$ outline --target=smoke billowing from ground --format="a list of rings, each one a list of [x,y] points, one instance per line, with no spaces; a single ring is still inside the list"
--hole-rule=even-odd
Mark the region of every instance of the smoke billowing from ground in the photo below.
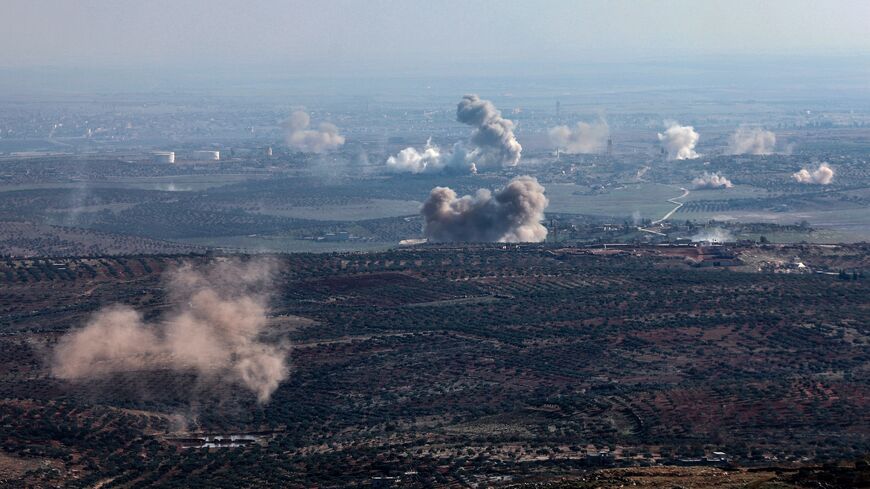
[[[671,122],[664,133],[658,133],[658,138],[666,152],[668,160],[676,160],[695,159],[701,156],[695,151],[695,147],[700,137],[692,126],[681,126],[675,122]]]
[[[479,189],[475,195],[459,197],[452,189],[445,187],[435,187],[422,207],[421,212],[425,220],[424,233],[430,241],[443,242],[539,242],[546,239],[548,229],[540,223],[544,217],[544,211],[549,202],[544,194],[545,190],[534,177],[520,176],[513,179],[503,188],[493,193],[486,189]]]
[[[441,171],[447,169],[451,170],[476,172],[478,168],[505,167],[516,166],[520,161],[522,149],[513,132],[513,122],[502,117],[500,113],[490,101],[481,99],[476,95],[465,95],[457,106],[457,121],[475,127],[468,141],[455,144],[451,150],[443,150],[429,141],[423,151],[408,147],[397,154],[388,158],[386,165],[394,171],[417,173]]]
[[[317,153],[322,153],[336,149],[345,143],[345,137],[339,134],[338,128],[333,124],[324,122],[318,125],[318,129],[309,129],[310,123],[310,117],[305,111],[294,111],[291,116],[285,123],[285,127],[287,131],[286,141],[289,146],[302,152]]]
[[[402,150],[395,156],[390,156],[386,162],[388,166],[395,171],[399,172],[422,173],[428,171],[443,170],[443,165],[440,148],[432,145],[431,138],[422,152],[412,147],[408,147]]]
[[[732,182],[727,178],[723,176],[718,172],[714,173],[704,172],[704,174],[692,180],[692,184],[695,189],[706,189],[729,188],[733,187]]]
[[[150,370],[170,370],[195,373],[201,381],[237,384],[253,392],[260,402],[267,402],[274,391],[288,375],[287,352],[284,347],[263,343],[258,337],[266,325],[266,298],[263,291],[269,284],[270,270],[261,263],[218,262],[200,269],[185,265],[169,274],[166,285],[170,302],[175,305],[159,321],[146,322],[140,312],[126,305],[109,306],[95,313],[86,326],[63,337],[54,351],[52,371],[56,377],[66,379],[85,379],[111,375],[116,372]]]
[[[502,117],[500,111],[489,101],[472,94],[464,96],[457,107],[457,121],[467,124],[475,128],[469,140],[471,149],[466,157],[479,168],[494,166],[515,166],[520,162],[522,147],[513,134],[513,122]]]
[[[578,122],[573,128],[563,124],[549,129],[548,133],[551,144],[557,148],[569,154],[585,154],[601,152],[606,147],[606,143],[609,136],[609,127],[605,121],[601,120],[592,123]]]
[[[386,162],[388,167],[397,172],[408,172],[416,174],[427,172],[435,172],[443,170],[449,163],[453,155],[449,153],[445,155],[440,148],[432,143],[430,138],[427,143],[422,152],[412,147],[405,148],[395,156],[390,156]]]
[[[831,183],[834,176],[834,170],[826,163],[821,163],[817,169],[811,172],[805,168],[793,174],[792,176],[797,182],[805,184],[810,184],[827,185]]]
[[[704,229],[690,238],[694,242],[724,243],[734,241],[733,235],[727,230],[720,228],[711,228],[707,229]]]
[[[776,143],[776,137],[773,132],[756,127],[749,127],[741,126],[730,136],[728,150],[729,154],[736,155],[763,155],[772,154]]]

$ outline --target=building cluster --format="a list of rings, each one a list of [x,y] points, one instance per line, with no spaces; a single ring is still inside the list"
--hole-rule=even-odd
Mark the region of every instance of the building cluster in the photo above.
[[[217,150],[197,150],[185,153],[182,153],[183,157],[178,159],[175,151],[157,151],[153,153],[153,161],[157,163],[172,164],[184,162],[193,162],[197,163],[208,162],[217,162],[221,160],[221,153]]]

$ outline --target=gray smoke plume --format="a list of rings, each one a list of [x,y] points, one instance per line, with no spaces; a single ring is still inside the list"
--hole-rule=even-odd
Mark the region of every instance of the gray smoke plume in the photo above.
[[[590,124],[585,122],[578,122],[573,128],[566,125],[555,126],[549,129],[548,133],[551,144],[556,148],[570,154],[587,154],[600,152],[606,147],[606,143],[609,136],[609,127],[603,119]]]
[[[481,99],[477,95],[471,94],[463,97],[457,107],[457,121],[476,127],[470,138],[471,151],[466,157],[479,168],[494,166],[515,166],[520,162],[522,148],[513,134],[513,122],[502,117],[500,112],[490,101]]]
[[[417,173],[440,171],[447,169],[476,173],[477,169],[516,166],[520,160],[522,149],[513,132],[513,122],[502,117],[500,113],[490,101],[481,99],[476,95],[465,95],[457,106],[457,121],[475,127],[467,142],[456,143],[450,151],[443,150],[429,141],[422,151],[409,147],[388,158],[387,166],[394,171]]]
[[[717,172],[715,173],[704,172],[701,176],[695,178],[692,182],[694,188],[698,189],[730,188],[734,186],[731,181]]]
[[[658,137],[667,153],[668,160],[676,160],[695,159],[700,156],[694,149],[700,137],[692,126],[681,126],[675,122],[670,122],[668,127],[664,133],[658,133]]]
[[[544,194],[545,190],[534,177],[520,176],[511,180],[504,188],[492,193],[486,189],[479,189],[474,196],[467,195],[460,198],[452,189],[445,187],[434,187],[421,209],[421,213],[424,218],[424,233],[430,241],[443,242],[539,242],[546,239],[548,229],[540,223],[544,217],[544,211],[549,202]]]
[[[831,183],[834,176],[834,171],[828,164],[823,162],[817,169],[811,172],[805,168],[793,174],[792,177],[798,182],[804,184],[810,184],[827,185]]]
[[[757,127],[749,127],[741,126],[730,136],[729,140],[728,153],[734,155],[763,155],[772,154],[776,143],[776,137],[774,133]]]
[[[320,124],[317,129],[309,129],[310,121],[310,117],[305,111],[294,111],[284,125],[287,132],[286,139],[289,146],[302,152],[321,153],[336,149],[345,143],[345,137],[339,134],[338,128],[333,124],[324,122]]]
[[[157,322],[146,322],[141,313],[126,305],[113,305],[96,312],[86,326],[63,337],[54,351],[52,374],[61,379],[84,379],[109,375],[116,372],[144,370],[170,370],[195,373],[199,379],[209,382],[226,382],[239,385],[253,392],[261,403],[267,402],[274,391],[289,374],[286,347],[263,343],[258,337],[266,325],[266,298],[263,291],[268,285],[270,273],[268,267],[261,263],[242,264],[234,261],[216,263],[198,270],[187,264],[168,274],[166,286],[173,307]]]

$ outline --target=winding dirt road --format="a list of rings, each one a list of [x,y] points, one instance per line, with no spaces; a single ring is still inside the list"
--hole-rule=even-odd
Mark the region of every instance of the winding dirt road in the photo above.
[[[666,200],[669,202],[677,206],[666,214],[660,219],[652,222],[653,225],[658,224],[667,220],[678,210],[684,205],[684,202],[679,202],[678,199],[682,199],[689,195],[690,191],[688,189],[680,187],[680,190],[683,190],[683,194],[677,197]]]

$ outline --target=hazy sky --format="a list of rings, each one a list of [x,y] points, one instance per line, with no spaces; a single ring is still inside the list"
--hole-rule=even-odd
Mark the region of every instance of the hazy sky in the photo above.
[[[710,55],[867,55],[870,51],[870,1],[797,0],[705,1],[584,1],[578,0],[518,1],[357,0],[353,1],[203,0],[2,0],[0,19],[0,67],[192,65],[196,67],[223,64],[260,66],[281,65],[292,69],[351,74],[357,70],[404,73],[450,66],[522,63],[566,64],[595,61],[672,60]]]

